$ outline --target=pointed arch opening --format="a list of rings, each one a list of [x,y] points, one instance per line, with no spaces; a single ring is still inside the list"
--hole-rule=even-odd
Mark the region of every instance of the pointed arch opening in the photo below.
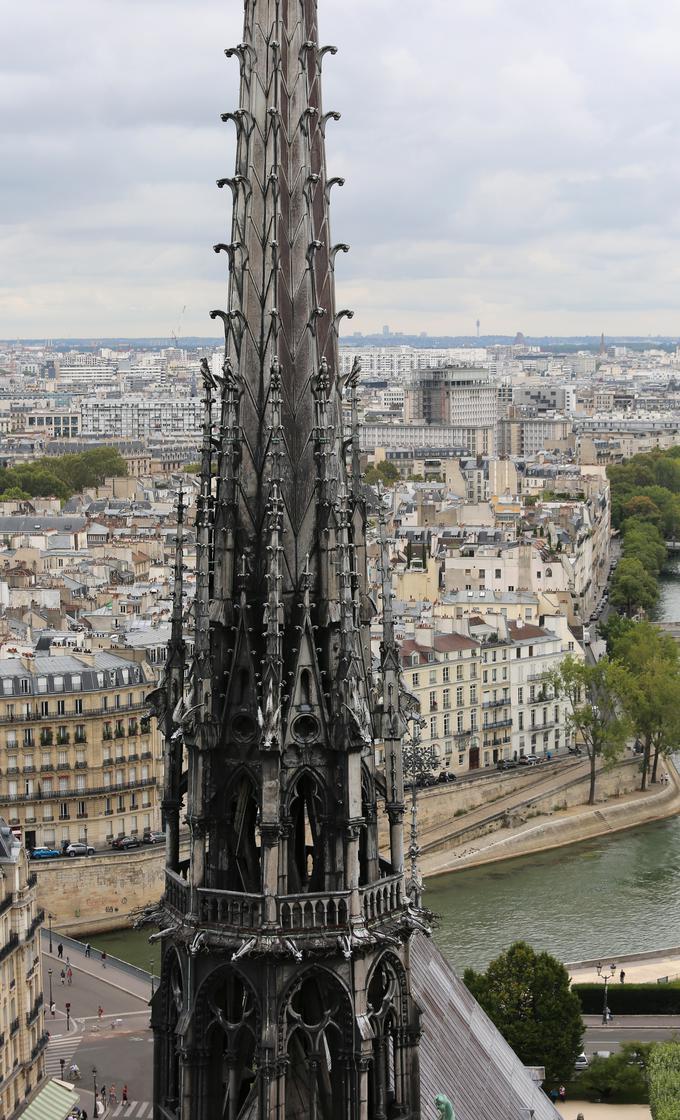
[[[207,1064],[208,1093],[211,1104],[211,1116],[218,1120],[237,1120],[256,1093],[256,1049],[258,1006],[252,989],[235,970],[228,970],[210,978],[209,989],[203,996],[203,1018],[205,1025],[205,1043],[208,1055]]]
[[[219,889],[249,893],[259,893],[261,889],[261,852],[259,827],[260,817],[260,802],[257,787],[248,770],[239,770],[228,784],[217,813],[217,823],[211,831],[208,853],[209,885]]]
[[[287,887],[289,894],[309,892],[319,892],[325,889],[326,871],[325,844],[322,829],[325,805],[325,800],[319,779],[313,772],[305,770],[294,784],[289,803],[289,817],[291,824],[288,842]]]
[[[356,1081],[352,1059],[353,1043],[351,1003],[340,983],[328,974],[318,971],[303,978],[285,1004],[286,1034],[285,1120],[346,1120],[356,1099]]]
[[[390,953],[384,956],[375,967],[369,980],[368,989],[369,1016],[373,1032],[373,1060],[369,1078],[368,1091],[369,1115],[377,1120],[389,1120],[392,1116],[401,1115],[408,1102],[408,1082],[406,1044],[406,1027],[408,1020],[408,1005],[405,973],[400,961]]]

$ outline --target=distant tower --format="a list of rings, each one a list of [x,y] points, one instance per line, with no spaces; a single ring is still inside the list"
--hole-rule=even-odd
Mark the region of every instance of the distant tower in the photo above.
[[[154,1120],[412,1120],[421,1116],[418,1073],[419,1013],[411,993],[411,938],[421,921],[405,892],[399,667],[389,600],[384,604],[382,698],[376,699],[372,679],[365,523],[358,436],[358,365],[340,378],[337,334],[347,310],[335,310],[335,257],[349,247],[331,243],[328,202],[337,180],[326,177],[325,133],[337,113],[321,111],[321,75],[324,59],[336,48],[318,46],[316,0],[246,0],[243,42],[234,50],[241,72],[241,107],[223,117],[237,128],[236,174],[218,182],[233,195],[233,226],[227,243],[214,246],[229,258],[229,307],[212,313],[225,325],[225,360],[219,375],[203,362],[204,420],[197,516],[193,651],[185,650],[181,635],[182,525],[178,531],[175,599],[166,683],[154,696],[165,736],[165,817],[168,836],[164,896],[158,916],[162,946],[161,982],[154,1001]],[[389,858],[379,856],[374,737],[385,742],[384,798],[389,828]],[[179,847],[179,819],[185,810],[190,833],[188,859]],[[190,651],[189,693],[178,701],[176,692]],[[343,402],[351,416],[351,436],[344,440]]]
[[[479,319],[477,319],[476,322],[476,333],[478,340],[480,336],[480,328],[481,324]]]
[[[599,357],[606,357],[607,353],[607,349],[605,339],[605,335],[602,331],[599,350]]]

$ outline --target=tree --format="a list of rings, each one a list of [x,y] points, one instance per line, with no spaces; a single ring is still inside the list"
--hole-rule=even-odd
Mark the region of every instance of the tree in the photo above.
[[[548,676],[556,695],[564,695],[568,705],[568,724],[585,748],[590,762],[590,784],[588,804],[595,805],[597,762],[602,760],[606,766],[612,765],[625,749],[631,728],[629,720],[621,706],[622,698],[630,686],[629,676],[624,668],[605,656],[592,666],[567,655],[559,667]]]
[[[641,609],[647,610],[655,605],[658,595],[658,588],[654,577],[648,573],[640,560],[631,558],[624,558],[619,563],[612,581],[610,593],[610,601],[613,606],[623,609],[629,616]]]
[[[628,518],[634,518],[641,521],[650,522],[657,526],[661,523],[661,511],[651,498],[643,495],[639,495],[632,498],[624,505],[624,515]]]
[[[680,1043],[674,1041],[656,1045],[649,1059],[649,1098],[653,1120],[680,1120]]]
[[[486,972],[478,973],[471,969],[466,970],[463,978],[466,985],[523,1063],[530,1066],[545,1066],[547,1081],[566,1080],[572,1075],[576,1059],[581,1051],[584,1031],[579,998],[571,989],[568,972],[561,963],[547,953],[537,953],[525,942],[517,942],[490,964]]]
[[[400,477],[399,471],[395,464],[382,459],[377,465],[372,465],[367,468],[364,475],[364,481],[369,485],[376,485],[381,482],[387,486],[394,484]]]
[[[581,1073],[578,1079],[578,1092],[595,1098],[607,1100],[614,1097],[630,1102],[646,1103],[648,1096],[647,1066],[655,1044],[651,1043],[630,1042],[623,1045],[619,1051],[606,1058],[595,1055],[592,1059],[588,1068]]]
[[[652,781],[656,781],[656,773],[659,757],[673,751],[680,740],[680,670],[677,647],[674,639],[646,620],[621,631],[613,643],[613,652],[629,672],[630,684],[623,697],[623,703],[635,731],[643,746],[641,790],[646,788],[652,753],[654,757]]]

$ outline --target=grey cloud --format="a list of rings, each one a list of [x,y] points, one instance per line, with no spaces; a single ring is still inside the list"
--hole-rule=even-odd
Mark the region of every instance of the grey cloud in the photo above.
[[[490,331],[597,329],[602,316],[635,332],[667,329],[678,300],[678,150],[680,74],[676,62],[680,9],[675,0],[542,0],[319,0],[322,39],[342,49],[325,67],[325,102],[344,116],[328,133],[329,168],[348,182],[334,197],[333,229],[354,251],[338,267],[341,300],[357,307],[353,329],[374,329],[386,321],[402,330],[468,331],[479,313]],[[218,117],[237,100],[237,71],[221,52],[241,37],[242,5],[235,0],[32,0],[5,7],[0,82],[0,335],[164,333],[186,303],[186,332],[210,333],[205,311],[225,298],[224,264],[209,251],[229,227],[228,199],[213,184],[233,165],[233,135]]]

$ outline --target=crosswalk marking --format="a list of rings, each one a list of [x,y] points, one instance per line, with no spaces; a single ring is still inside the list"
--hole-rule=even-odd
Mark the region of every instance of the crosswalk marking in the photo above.
[[[81,1041],[83,1036],[71,1033],[61,1036],[52,1036],[47,1047],[45,1067],[48,1076],[61,1076],[61,1064],[60,1059],[64,1058],[64,1072],[66,1077],[73,1057]]]
[[[147,1101],[140,1101],[132,1100],[125,1105],[120,1103],[111,1114],[112,1120],[119,1117],[128,1117],[132,1120],[151,1120],[152,1112],[152,1103]]]

